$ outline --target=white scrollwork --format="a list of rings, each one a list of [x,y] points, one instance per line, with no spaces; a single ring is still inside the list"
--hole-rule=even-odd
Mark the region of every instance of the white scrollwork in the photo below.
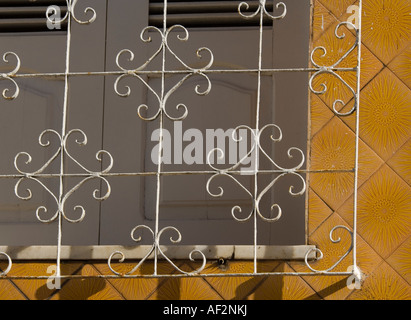
[[[281,19],[285,17],[287,13],[287,9],[285,4],[282,2],[277,3],[276,5],[276,9],[282,8],[283,12],[279,15],[278,16],[274,16],[268,12],[267,8],[266,7],[266,0],[260,0],[259,3],[258,9],[253,13],[247,14],[243,13],[243,9],[248,10],[250,6],[247,2],[241,2],[238,7],[238,11],[241,16],[248,19],[256,17],[259,13],[264,14],[273,20]]]
[[[163,32],[158,27],[149,26],[143,29],[140,35],[141,40],[146,43],[152,42],[152,38],[148,34],[149,31],[154,31],[160,34],[161,38],[161,42],[159,47],[146,62],[134,69],[128,69],[122,66],[120,62],[120,57],[126,54],[129,56],[127,60],[131,62],[135,57],[134,53],[127,49],[123,49],[117,54],[116,61],[117,66],[126,73],[119,76],[114,83],[115,92],[122,97],[128,97],[131,93],[131,87],[125,86],[127,92],[121,92],[118,87],[121,80],[129,76],[133,76],[143,83],[146,88],[152,93],[158,102],[159,107],[154,116],[148,117],[144,116],[142,111],[147,111],[150,107],[146,104],[142,104],[138,106],[137,111],[140,118],[146,121],[153,121],[162,113],[171,120],[176,121],[180,121],[186,118],[188,114],[188,109],[186,105],[181,103],[176,106],[176,110],[183,110],[183,115],[176,117],[171,116],[166,109],[167,102],[171,95],[181,87],[185,81],[193,76],[199,76],[204,78],[207,83],[207,87],[202,90],[198,84],[195,88],[196,95],[207,95],[211,90],[211,82],[209,78],[205,73],[213,64],[214,58],[211,50],[205,47],[201,47],[196,52],[197,59],[202,59],[205,53],[210,56],[210,60],[205,66],[198,68],[191,67],[187,64],[173,51],[168,42],[171,32],[175,30],[179,30],[183,32],[183,36],[177,34],[177,39],[181,41],[188,41],[189,34],[186,28],[181,25],[174,25]],[[161,54],[165,50],[171,54],[182,66],[188,72],[173,87],[166,92],[160,94],[155,91],[139,73],[147,67],[155,58]],[[164,75],[165,70],[161,71]],[[163,66],[165,61],[163,57]]]
[[[83,21],[77,18],[75,12],[75,8],[78,2],[78,0],[66,0],[67,6],[67,11],[64,17],[56,21],[56,20],[51,19],[51,15],[52,17],[54,12],[52,6],[48,7],[46,13],[46,17],[49,22],[54,24],[58,24],[63,22],[65,21],[71,16],[77,23],[82,24],[88,24],[92,23],[96,20],[97,16],[95,11],[93,8],[87,7],[84,11],[85,15],[91,14],[91,18],[87,20]]]
[[[347,227],[342,225],[338,225],[333,228],[330,232],[329,237],[332,243],[339,243],[341,240],[341,238],[334,239],[333,234],[337,229],[343,229],[345,230],[350,234],[351,238],[351,242],[350,246],[346,252],[339,258],[337,262],[327,269],[323,270],[318,270],[312,267],[308,261],[308,258],[313,252],[318,254],[318,256],[315,260],[320,260],[324,257],[322,252],[319,248],[315,248],[308,250],[305,256],[305,263],[308,268],[312,271],[318,273],[322,273],[331,271],[340,264],[343,259],[352,251],[354,245],[353,232]]]
[[[198,250],[194,250],[190,252],[189,257],[190,261],[195,261],[194,256],[196,254],[200,256],[202,260],[202,265],[197,269],[193,271],[189,272],[183,270],[176,265],[164,252],[161,247],[160,242],[161,237],[165,232],[170,231],[175,232],[177,236],[177,240],[171,236],[169,239],[171,243],[176,244],[181,242],[182,238],[180,231],[176,228],[171,226],[165,227],[159,231],[156,236],[155,233],[151,228],[145,225],[139,225],[132,229],[131,233],[131,237],[134,241],[138,243],[142,240],[142,236],[136,237],[135,232],[144,229],[148,230],[151,234],[153,238],[153,244],[144,256],[138,263],[134,268],[126,273],[121,273],[115,270],[112,265],[112,261],[115,256],[120,256],[118,262],[122,263],[125,259],[124,253],[120,251],[116,251],[111,254],[108,259],[108,265],[110,269],[114,274],[123,276],[132,275],[155,250],[165,259],[178,271],[183,274],[187,275],[200,273],[204,268],[206,264],[206,259],[205,254]]]
[[[336,99],[333,103],[333,110],[337,115],[342,116],[346,116],[351,114],[355,111],[357,103],[357,95],[354,89],[338,74],[333,70],[339,66],[339,65],[358,45],[358,30],[355,25],[349,22],[341,22],[336,26],[335,31],[335,36],[339,39],[345,39],[345,33],[340,34],[338,33],[341,26],[344,25],[350,26],[352,28],[356,31],[356,40],[354,44],[333,64],[329,66],[321,65],[315,61],[314,54],[318,51],[322,52],[321,58],[325,57],[327,55],[327,51],[325,47],[321,46],[314,48],[311,54],[311,62],[318,70],[310,77],[309,84],[310,89],[313,93],[318,94],[322,94],[326,93],[328,89],[325,83],[322,83],[319,85],[321,89],[314,89],[313,84],[313,80],[318,76],[322,74],[329,74],[340,80],[343,85],[351,92],[355,101],[353,108],[346,112],[341,112],[336,109],[338,104],[342,105],[341,109],[346,106],[346,102],[340,99]]]
[[[16,99],[19,94],[19,87],[15,81],[15,80],[11,78],[19,71],[21,64],[20,59],[16,53],[12,52],[6,52],[3,56],[3,61],[7,63],[9,63],[8,57],[11,55],[15,57],[16,61],[16,67],[11,71],[7,73],[4,73],[0,74],[0,79],[5,79],[13,83],[14,87],[15,87],[14,92],[10,97],[7,93],[11,90],[7,88],[3,90],[2,94],[3,98],[10,100]]]
[[[0,272],[0,277],[6,276],[8,274],[12,267],[12,261],[9,255],[3,252],[0,252],[0,256],[4,256],[8,261],[7,268],[3,271]]]
[[[293,158],[292,152],[294,151],[300,154],[302,159],[299,164],[291,168],[284,168],[276,163],[266,152],[261,145],[261,134],[269,128],[275,128],[279,137],[272,135],[270,137],[273,142],[280,142],[283,136],[280,128],[274,124],[269,124],[260,129],[256,134],[256,130],[244,125],[239,126],[233,131],[232,136],[233,140],[237,143],[241,141],[242,137],[236,137],[237,133],[240,129],[246,129],[250,131],[253,137],[253,143],[249,151],[235,164],[228,168],[223,169],[219,169],[212,164],[212,156],[217,155],[219,159],[224,159],[224,151],[219,148],[215,148],[210,151],[207,156],[207,163],[216,173],[209,178],[206,185],[207,192],[213,197],[223,197],[224,191],[222,187],[218,186],[218,192],[211,191],[211,183],[218,177],[228,177],[234,181],[250,198],[252,202],[252,208],[249,214],[245,218],[241,218],[235,213],[242,213],[242,208],[238,205],[233,206],[231,212],[234,219],[240,222],[244,222],[250,219],[253,215],[255,211],[261,219],[268,222],[273,222],[278,220],[282,214],[282,208],[277,204],[272,204],[271,211],[277,210],[275,217],[265,217],[260,210],[260,202],[263,196],[283,177],[288,175],[297,176],[301,182],[302,186],[299,191],[294,191],[295,186],[290,186],[289,191],[290,195],[295,196],[300,196],[304,194],[306,190],[306,184],[305,180],[297,170],[301,169],[305,161],[304,153],[300,149],[293,147],[288,150],[287,154],[289,158]],[[248,157],[255,156],[255,152],[260,152],[265,155],[280,173],[277,177],[270,182],[256,197],[241,183],[234,177],[233,172],[239,168]]]
[[[111,188],[109,182],[103,175],[111,170],[113,163],[113,159],[110,153],[102,149],[96,153],[96,160],[102,162],[104,154],[109,158],[109,163],[107,167],[101,171],[92,171],[88,169],[72,156],[68,150],[67,143],[68,139],[75,134],[79,134],[82,138],[74,140],[79,146],[83,146],[87,144],[87,136],[82,130],[76,129],[71,130],[62,138],[59,133],[51,129],[47,129],[40,134],[39,139],[39,144],[43,147],[50,147],[50,140],[45,140],[46,134],[51,134],[55,136],[59,142],[59,146],[53,155],[37,170],[30,172],[21,169],[18,163],[21,158],[26,158],[25,165],[32,163],[32,156],[26,152],[21,152],[16,155],[14,161],[15,169],[24,176],[18,180],[15,186],[15,194],[19,199],[29,201],[32,197],[32,191],[28,188],[25,195],[21,194],[20,187],[23,181],[33,181],[40,185],[55,201],[57,206],[57,210],[51,218],[45,219],[41,217],[41,213],[47,213],[48,209],[44,206],[37,207],[36,214],[39,221],[46,223],[53,222],[61,214],[69,223],[77,223],[82,221],[85,216],[85,209],[80,205],[75,206],[74,210],[80,211],[80,217],[76,219],[71,219],[66,215],[65,206],[66,202],[70,196],[80,188],[86,182],[93,179],[99,179],[104,183],[107,190],[103,195],[98,195],[102,191],[97,189],[93,192],[94,199],[101,201],[105,200],[111,195]],[[65,156],[69,158],[88,174],[87,176],[65,193],[60,189],[60,195],[56,196],[39,178],[56,158]]]

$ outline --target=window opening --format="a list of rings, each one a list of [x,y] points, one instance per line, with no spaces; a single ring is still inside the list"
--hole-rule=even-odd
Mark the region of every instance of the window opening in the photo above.
[[[131,93],[131,87],[122,85],[123,78],[136,77],[148,90],[158,103],[157,107],[153,106],[155,114],[149,116],[145,113],[150,107],[145,104],[140,104],[137,110],[142,121],[159,121],[159,137],[164,137],[166,121],[184,121],[189,110],[185,104],[178,104],[176,109],[181,113],[176,117],[169,113],[168,99],[188,79],[195,76],[203,80],[206,85],[195,87],[195,93],[200,96],[208,94],[212,89],[211,74],[216,73],[228,73],[232,70],[212,70],[214,57],[210,48],[202,47],[197,52],[198,58],[206,54],[210,57],[207,63],[199,67],[192,67],[184,62],[170,47],[168,42],[171,32],[177,29],[183,34],[178,36],[178,40],[183,41],[188,39],[189,33],[185,26],[177,25],[167,27],[167,15],[168,1],[164,0],[163,29],[151,26],[144,29],[141,35],[142,42],[150,42],[149,31],[160,34],[160,48],[144,63],[135,69],[126,68],[117,60],[116,64],[120,71],[74,72],[70,69],[71,37],[71,25],[77,23],[81,25],[93,23],[96,19],[96,11],[88,6],[84,11],[87,20],[77,18],[75,7],[78,2],[74,0],[67,0],[67,13],[59,22],[67,22],[67,44],[65,70],[61,73],[49,73],[36,76],[42,77],[47,76],[63,78],[65,83],[63,98],[62,127],[60,132],[52,129],[44,129],[38,140],[41,147],[49,147],[51,137],[59,142],[57,150],[45,164],[36,171],[27,171],[20,165],[22,157],[28,165],[32,160],[31,155],[23,150],[15,156],[15,167],[17,173],[0,176],[5,179],[16,179],[15,192],[17,197],[22,200],[31,200],[33,194],[29,188],[20,188],[26,180],[35,181],[53,197],[57,205],[57,211],[48,218],[42,218],[48,209],[44,206],[39,206],[36,210],[36,216],[42,222],[58,222],[57,255],[57,277],[62,277],[60,270],[60,262],[62,255],[62,220],[72,223],[81,223],[87,213],[82,205],[77,205],[73,208],[79,215],[74,218],[66,214],[65,207],[66,201],[89,180],[97,180],[101,184],[93,193],[94,200],[104,201],[110,197],[112,190],[109,178],[125,174],[112,172],[114,160],[109,151],[99,150],[94,157],[103,164],[99,170],[90,169],[73,156],[68,142],[72,138],[78,146],[87,144],[87,134],[81,129],[71,129],[66,126],[69,113],[69,78],[76,76],[115,76],[114,90],[118,96],[129,97]],[[267,10],[266,1],[260,0],[256,9],[252,10],[246,1],[238,4],[238,13],[243,19],[259,18],[258,65],[255,69],[237,70],[233,72],[255,73],[257,81],[257,98],[255,114],[255,126],[240,125],[237,129],[243,128],[251,134],[251,150],[246,153],[256,161],[247,174],[254,178],[254,190],[248,190],[234,176],[245,172],[238,171],[241,161],[228,168],[219,168],[213,164],[210,157],[214,153],[220,156],[224,155],[224,150],[215,148],[208,153],[208,171],[199,173],[211,175],[206,184],[207,192],[214,197],[221,197],[225,190],[220,186],[212,192],[210,185],[218,176],[230,179],[247,193],[253,201],[250,213],[244,217],[237,215],[242,211],[240,206],[234,206],[231,211],[233,218],[238,222],[249,220],[254,221],[254,240],[253,247],[254,271],[251,275],[266,275],[257,271],[258,249],[258,228],[257,221],[274,222],[281,218],[282,210],[278,204],[274,204],[270,207],[277,214],[266,216],[260,210],[261,199],[282,176],[295,176],[300,183],[300,187],[293,186],[288,189],[289,194],[296,196],[304,194],[306,190],[305,174],[309,174],[310,170],[304,169],[305,158],[304,151],[296,147],[288,147],[288,158],[299,158],[296,164],[286,167],[278,164],[264,149],[261,137],[266,130],[273,129],[275,133],[270,136],[272,142],[280,142],[283,137],[282,129],[274,123],[261,125],[261,109],[262,75],[285,72],[311,72],[309,87],[315,94],[323,94],[327,89],[323,83],[318,90],[313,84],[313,80],[320,75],[326,73],[336,77],[351,90],[354,100],[354,106],[351,110],[342,112],[340,107],[346,103],[337,99],[334,104],[334,110],[337,115],[344,116],[356,112],[356,161],[353,170],[355,174],[354,197],[354,230],[341,226],[334,227],[330,234],[331,241],[338,243],[340,239],[334,239],[334,230],[344,229],[352,236],[352,243],[348,251],[332,266],[326,270],[315,270],[308,260],[316,253],[320,259],[323,254],[318,248],[310,248],[305,255],[305,263],[313,273],[289,273],[290,275],[303,274],[358,275],[358,267],[354,268],[352,272],[332,272],[336,265],[352,251],[356,267],[356,227],[355,222],[357,178],[358,174],[358,128],[359,84],[361,49],[361,21],[356,26],[349,22],[340,23],[335,30],[336,37],[343,41],[344,35],[339,34],[339,28],[343,25],[348,25],[355,30],[357,39],[353,47],[331,66],[317,65],[314,54],[320,51],[326,54],[326,48],[318,47],[313,50],[311,56],[312,68],[304,68],[270,69],[264,68],[262,56],[263,42],[263,22],[266,17],[272,20],[282,20],[287,14],[287,6],[279,1],[274,7],[274,14]],[[137,232],[143,230],[152,237],[152,244],[137,265],[125,275],[115,270],[112,264],[113,259],[123,261],[127,256],[121,251],[115,251],[108,258],[109,266],[115,276],[130,276],[151,256],[154,260],[154,272],[152,276],[157,277],[157,262],[160,257],[167,260],[179,273],[171,276],[183,276],[190,275],[207,276],[201,273],[207,261],[206,256],[199,248],[195,248],[188,254],[190,259],[199,259],[201,266],[196,270],[188,272],[179,268],[168,256],[162,245],[166,233],[173,243],[180,243],[182,232],[172,225],[161,226],[160,211],[161,179],[162,175],[194,174],[190,172],[163,172],[162,153],[166,140],[159,138],[158,158],[156,172],[131,173],[125,175],[151,175],[155,180],[156,205],[155,209],[154,226],[138,225],[131,231],[132,239],[138,243],[141,237]],[[9,64],[15,63],[15,69],[1,75],[2,80],[7,82],[11,87],[3,91],[3,97],[10,100],[17,99],[20,90],[18,82],[23,78],[37,77],[33,74],[20,74],[21,61],[17,54],[11,51],[4,54],[3,61]],[[275,167],[269,172],[277,174],[277,178],[271,180],[265,188],[261,189],[257,183],[261,175],[271,170],[259,170],[259,157],[264,157]],[[336,72],[357,71],[357,87],[352,89]],[[339,64],[350,52],[357,50],[357,66],[353,68],[340,68]],[[60,181],[58,195],[54,194],[40,178],[57,177]],[[183,78],[167,91],[165,87],[165,79],[168,74],[182,74]],[[166,70],[166,54],[171,56],[184,66],[182,70]],[[161,83],[159,94],[146,80],[147,74],[158,75]],[[69,174],[65,170],[66,161],[70,161],[82,169],[82,173]],[[45,173],[45,169],[56,160],[60,165],[60,172],[56,174]],[[68,189],[64,189],[64,179],[77,176],[81,181]],[[152,71],[146,68],[156,57],[160,58],[161,69]],[[1,275],[6,275],[12,266],[12,260],[5,251],[0,254],[10,262]],[[135,56],[131,50],[125,49],[116,56],[128,55],[131,62]],[[237,135],[233,135],[233,140],[240,141]]]

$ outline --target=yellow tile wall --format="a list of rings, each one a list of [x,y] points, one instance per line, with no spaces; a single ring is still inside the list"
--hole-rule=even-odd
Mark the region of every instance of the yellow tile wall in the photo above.
[[[329,276],[293,277],[282,276],[270,277],[196,278],[162,279],[78,279],[66,280],[59,292],[47,289],[45,280],[0,280],[0,299],[218,299],[411,299],[411,101],[411,2],[407,0],[364,0],[360,120],[360,168],[358,203],[358,264],[366,276],[360,290],[349,290],[346,285],[346,277]],[[353,174],[312,174],[309,189],[309,205],[308,225],[309,243],[316,244],[325,254],[324,259],[312,265],[320,270],[331,266],[344,252],[350,242],[343,230],[338,230],[336,236],[340,235],[343,241],[334,245],[329,238],[329,230],[338,225],[352,226]],[[350,92],[331,77],[325,77],[326,83],[335,85],[336,89],[323,95],[312,95],[310,112],[312,165],[314,170],[331,165],[338,169],[348,169],[353,163],[354,116],[339,118],[332,111],[332,102],[337,96],[350,100]],[[340,30],[347,34],[345,40],[337,40],[333,34],[336,25],[348,18],[347,7],[358,2],[351,0],[313,0],[312,47],[321,46],[332,49],[325,62],[332,61],[352,44],[354,37],[352,31],[344,27]],[[84,262],[69,263],[64,262],[63,273],[89,275],[110,274],[106,263]],[[285,261],[262,262],[258,270],[271,271],[308,271],[304,263]],[[15,263],[9,275],[46,275],[47,263]],[[252,272],[252,263],[245,261],[230,261],[226,272]],[[353,261],[349,255],[335,270],[346,271]],[[205,273],[225,272],[216,267],[213,261],[206,266]],[[158,272],[174,272],[168,263],[160,263]],[[179,267],[188,270],[194,270],[193,262],[181,261]],[[148,262],[139,272],[143,274],[152,274],[152,265]],[[355,56],[349,56],[341,67],[355,64]],[[352,85],[355,78],[353,74],[345,74],[346,81]],[[120,267],[126,270],[133,268],[133,264],[125,264]]]

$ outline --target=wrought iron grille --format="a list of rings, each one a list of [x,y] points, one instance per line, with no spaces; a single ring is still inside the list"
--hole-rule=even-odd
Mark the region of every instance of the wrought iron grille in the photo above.
[[[155,228],[145,225],[132,226],[131,236],[138,246],[141,239],[138,235],[138,231],[145,230],[152,236],[152,243],[148,250],[134,268],[125,274],[116,270],[112,261],[122,262],[128,257],[121,251],[112,252],[107,258],[107,263],[113,274],[89,277],[117,278],[122,277],[174,277],[195,276],[200,277],[290,275],[353,275],[360,280],[360,274],[356,258],[356,225],[358,166],[358,140],[361,49],[361,0],[359,2],[359,15],[355,25],[350,22],[338,23],[334,34],[340,41],[344,41],[345,36],[340,29],[343,24],[355,30],[356,40],[350,49],[342,55],[340,59],[331,65],[323,65],[316,62],[316,54],[328,55],[325,47],[316,47],[311,53],[311,68],[288,68],[268,69],[263,67],[263,25],[265,20],[281,20],[287,15],[287,6],[281,2],[275,3],[272,11],[268,9],[268,0],[259,0],[258,5],[252,8],[247,1],[239,3],[234,13],[244,20],[257,19],[259,31],[258,48],[258,67],[254,69],[231,70],[213,69],[213,49],[202,47],[197,50],[197,55],[210,57],[203,67],[195,68],[185,63],[173,50],[169,44],[169,37],[175,29],[184,34],[177,37],[181,41],[187,41],[189,33],[185,26],[178,24],[168,25],[168,0],[162,2],[162,25],[148,26],[141,31],[142,44],[152,42],[148,32],[156,33],[161,39],[156,52],[143,64],[133,69],[123,67],[119,58],[126,56],[132,62],[135,56],[131,50],[125,49],[118,53],[116,61],[118,70],[73,72],[70,64],[72,36],[71,24],[89,25],[96,20],[97,12],[89,7],[85,9],[86,20],[79,19],[76,12],[77,0],[66,0],[67,10],[61,19],[48,22],[67,24],[65,71],[58,73],[19,73],[22,62],[17,53],[9,51],[3,54],[3,61],[9,65],[15,63],[11,71],[0,74],[0,79],[11,86],[3,91],[3,98],[7,100],[17,99],[20,93],[19,80],[35,78],[58,78],[64,80],[64,97],[61,118],[62,127],[61,132],[47,128],[39,135],[38,142],[41,147],[48,148],[51,144],[48,137],[58,138],[59,145],[50,158],[36,170],[28,172],[19,164],[23,160],[27,164],[33,160],[31,155],[24,151],[18,153],[13,161],[16,172],[1,175],[0,179],[12,179],[16,181],[14,191],[18,199],[29,201],[33,197],[31,189],[22,190],[22,183],[29,180],[41,186],[55,201],[58,210],[49,218],[42,217],[47,210],[46,206],[39,206],[34,213],[41,224],[55,222],[58,229],[55,278],[72,278],[85,276],[67,275],[61,274],[60,266],[62,251],[62,221],[81,223],[87,212],[80,203],[75,208],[80,214],[80,218],[72,219],[66,213],[65,206],[68,199],[89,180],[100,180],[102,188],[93,193],[94,199],[101,201],[108,199],[111,193],[110,178],[118,176],[153,176],[156,181]],[[297,196],[305,194],[307,187],[305,174],[325,172],[306,169],[302,166],[306,161],[305,153],[297,147],[288,148],[288,157],[300,158],[299,163],[292,167],[284,167],[275,162],[261,145],[262,132],[273,130],[277,133],[271,136],[272,143],[282,141],[282,129],[275,124],[261,125],[261,81],[263,75],[280,72],[300,72],[309,74],[309,91],[320,96],[330,89],[322,82],[319,89],[312,84],[320,74],[328,74],[339,80],[352,94],[354,105],[350,110],[341,111],[348,103],[340,99],[334,100],[333,109],[336,115],[342,117],[356,113],[355,166],[349,170],[328,170],[336,173],[343,172],[354,172],[354,196],[353,229],[338,225],[330,231],[330,240],[336,244],[341,240],[334,238],[336,229],[343,229],[351,235],[351,246],[335,264],[324,270],[318,270],[313,267],[310,259],[314,256],[319,260],[324,256],[319,248],[311,248],[305,254],[305,264],[312,272],[261,272],[257,270],[258,261],[257,222],[274,223],[282,217],[282,208],[276,203],[270,207],[277,214],[268,217],[260,209],[260,200],[284,176],[296,176],[301,183],[300,188],[290,187],[289,194]],[[197,84],[194,91],[198,95],[208,95],[212,89],[212,82],[209,76],[216,73],[253,74],[256,78],[258,91],[256,105],[254,126],[241,125],[235,129],[232,139],[239,142],[238,129],[248,130],[253,137],[251,147],[245,157],[253,156],[257,165],[246,173],[253,177],[254,189],[250,191],[238,180],[238,176],[245,173],[239,169],[244,157],[232,166],[222,169],[214,165],[210,159],[216,155],[223,158],[224,151],[215,147],[207,156],[209,171],[191,171],[169,172],[163,170],[162,161],[163,132],[165,119],[173,121],[184,121],[190,109],[181,102],[176,108],[181,114],[175,117],[169,113],[168,99],[191,77],[200,77],[206,84],[205,88]],[[254,227],[253,260],[255,270],[251,273],[221,274],[202,273],[207,262],[205,254],[200,249],[193,249],[187,258],[202,262],[197,270],[188,272],[181,269],[165,252],[161,241],[164,233],[172,232],[171,242],[178,244],[183,236],[180,230],[172,226],[160,227],[161,215],[159,203],[161,192],[161,176],[166,175],[186,175],[191,174],[211,175],[204,187],[212,197],[221,197],[225,193],[223,188],[212,189],[216,177],[228,179],[247,193],[253,204],[250,212],[244,218],[238,215],[242,208],[236,205],[231,208],[232,218],[239,223],[253,220]],[[131,95],[131,87],[121,85],[123,78],[133,77],[139,80],[155,98],[157,107],[141,104],[138,108],[138,115],[142,121],[158,123],[159,141],[156,172],[141,172],[125,173],[112,171],[114,160],[111,154],[105,150],[98,151],[95,158],[101,162],[104,156],[107,164],[99,171],[92,171],[76,159],[69,149],[67,142],[71,136],[76,135],[82,137],[75,142],[80,145],[87,144],[87,133],[81,129],[68,130],[67,123],[69,112],[69,78],[80,76],[115,76],[114,90],[117,95],[127,98]],[[274,173],[278,176],[262,189],[258,187],[259,174],[264,173],[258,169],[259,157],[267,158],[274,168],[265,173]],[[50,278],[50,276],[7,276],[13,265],[12,260],[7,252],[0,252],[1,257],[8,262],[8,266],[1,272],[1,276],[11,278]],[[137,275],[133,273],[148,259],[154,259],[154,272],[150,275]],[[344,272],[333,271],[348,254],[352,254],[354,269]],[[159,258],[166,260],[178,272],[166,275],[158,273],[157,267]],[[155,75],[161,78],[161,91],[157,91],[144,79],[145,75]],[[340,66],[350,53],[356,51],[357,65],[351,68],[345,68]],[[54,193],[41,179],[58,178],[60,182],[58,194]],[[166,70],[166,54],[177,60],[182,68],[178,70]],[[346,72],[356,72],[356,87],[350,86],[339,74]],[[165,85],[165,77],[177,74],[183,77],[168,91]],[[69,190],[64,187],[63,179],[74,176],[82,180]],[[81,174],[66,172],[66,161],[73,162],[82,170]],[[156,57],[161,59],[161,69],[152,71],[147,68]],[[57,163],[60,169],[58,173],[50,174],[45,171],[53,163]],[[154,115],[146,116],[145,111],[154,107]]]

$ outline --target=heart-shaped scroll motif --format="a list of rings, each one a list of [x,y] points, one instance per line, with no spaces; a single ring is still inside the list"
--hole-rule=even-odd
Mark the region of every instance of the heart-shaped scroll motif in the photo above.
[[[117,78],[114,85],[115,91],[120,97],[128,97],[131,93],[131,88],[125,85],[126,92],[119,91],[119,84],[122,79],[131,76],[137,78],[148,89],[149,93],[153,95],[157,101],[159,106],[158,109],[153,116],[148,117],[143,114],[143,111],[147,111],[150,107],[146,104],[139,105],[137,111],[140,118],[146,121],[152,121],[158,118],[160,114],[164,114],[169,119],[175,121],[180,121],[186,118],[188,114],[188,109],[185,104],[179,103],[176,107],[176,111],[183,110],[182,115],[177,117],[172,117],[166,108],[168,100],[172,94],[186,82],[190,78],[194,76],[200,76],[206,80],[207,86],[205,89],[201,89],[200,84],[195,87],[196,94],[201,95],[207,95],[211,90],[211,82],[209,78],[205,73],[213,64],[214,58],[211,50],[205,47],[199,48],[196,52],[197,57],[201,59],[205,53],[210,56],[209,62],[204,66],[200,68],[193,68],[188,65],[173,51],[168,42],[168,40],[173,31],[178,31],[183,32],[183,36],[177,34],[177,39],[181,41],[188,41],[189,34],[186,28],[180,25],[175,25],[163,31],[156,27],[151,26],[145,27],[141,33],[140,37],[143,42],[148,43],[152,41],[152,37],[148,36],[149,30],[159,34],[161,38],[160,46],[145,63],[134,69],[128,69],[121,66],[120,57],[128,54],[128,61],[133,61],[135,57],[134,53],[128,49],[124,49],[117,54],[116,61],[117,66],[125,73]],[[157,57],[162,54],[162,70],[157,72],[163,77],[163,83],[161,92],[156,92],[143,77],[146,67]],[[177,71],[165,71],[165,52],[170,54],[181,64],[184,69]],[[182,74],[184,76],[167,91],[164,90],[164,74]]]
[[[257,131],[245,125],[238,126],[232,133],[232,139],[237,142],[241,142],[241,138],[237,132],[241,129],[246,129],[250,131],[253,138],[253,142],[249,150],[236,164],[224,169],[220,169],[213,165],[211,160],[213,155],[217,154],[220,159],[224,158],[224,151],[219,148],[215,148],[210,151],[207,157],[207,163],[216,173],[209,178],[206,185],[207,192],[213,197],[222,197],[225,192],[221,186],[217,187],[219,191],[215,192],[211,190],[211,183],[218,177],[228,177],[232,180],[249,196],[252,203],[252,207],[248,215],[244,218],[240,218],[237,214],[243,212],[240,205],[233,206],[231,212],[234,219],[240,222],[244,222],[250,219],[256,213],[263,221],[272,222],[276,221],[282,216],[282,208],[277,204],[271,204],[271,211],[277,210],[277,214],[273,217],[266,217],[260,210],[260,203],[263,197],[282,177],[290,175],[295,176],[301,181],[302,186],[299,191],[294,191],[294,186],[290,186],[289,193],[293,196],[300,196],[304,194],[306,190],[306,184],[305,180],[299,171],[305,163],[305,157],[303,152],[298,148],[293,147],[288,150],[287,154],[289,158],[294,158],[293,153],[298,153],[301,157],[301,161],[295,166],[291,168],[285,168],[277,164],[268,154],[261,145],[261,137],[262,133],[270,128],[274,128],[278,136],[270,135],[272,142],[280,142],[283,137],[281,129],[276,124],[269,124]],[[261,152],[274,166],[274,172],[278,174],[276,178],[271,181],[264,189],[257,194],[254,194],[243,185],[236,177],[236,175],[249,174],[251,173],[246,171],[238,170],[247,157],[254,156],[256,160],[256,167],[254,171],[255,176],[258,171],[259,155]]]
[[[70,223],[77,223],[82,221],[85,216],[85,210],[83,206],[79,205],[75,206],[74,210],[80,211],[80,217],[75,219],[71,219],[66,215],[65,204],[69,197],[88,181],[94,179],[100,179],[105,185],[107,190],[104,195],[99,195],[100,190],[94,190],[93,195],[94,199],[101,201],[105,200],[110,196],[111,190],[110,184],[104,175],[110,171],[113,165],[113,158],[109,152],[101,150],[96,153],[96,160],[102,162],[104,154],[109,159],[109,163],[107,167],[101,171],[96,172],[88,169],[72,156],[68,150],[67,145],[69,138],[75,134],[80,135],[81,139],[75,139],[76,145],[83,146],[87,145],[87,136],[82,130],[76,129],[70,131],[63,137],[57,132],[51,129],[47,129],[40,134],[39,139],[39,145],[46,148],[51,145],[50,139],[46,139],[46,135],[54,136],[58,143],[57,149],[51,157],[37,170],[29,172],[21,169],[19,165],[20,159],[25,158],[24,164],[28,165],[33,161],[32,156],[26,152],[21,152],[16,155],[14,161],[15,168],[22,176],[17,182],[15,186],[15,194],[19,199],[29,201],[32,197],[32,192],[29,188],[25,190],[25,195],[22,194],[20,189],[23,182],[28,181],[33,181],[40,185],[55,201],[57,209],[52,218],[41,218],[41,213],[47,213],[48,209],[44,206],[37,207],[36,214],[39,221],[46,223],[52,222],[56,220],[60,214]],[[45,174],[45,170],[55,161],[61,160],[64,158],[69,158],[81,168],[84,172],[81,176],[82,180],[69,190],[65,192],[61,182],[58,196],[52,192],[40,178],[43,176],[57,177],[61,180],[66,175],[63,171],[56,174]]]
[[[206,257],[201,251],[197,250],[192,250],[189,255],[189,259],[194,262],[194,255],[199,255],[202,260],[202,265],[197,269],[193,271],[189,272],[183,270],[176,265],[164,252],[160,244],[161,237],[165,232],[170,231],[175,232],[177,236],[177,240],[171,236],[169,239],[173,244],[177,244],[181,242],[182,236],[179,230],[173,226],[169,226],[165,227],[156,233],[147,225],[137,225],[131,232],[131,237],[134,241],[138,243],[142,240],[141,236],[136,237],[136,232],[142,230],[147,230],[151,233],[153,242],[151,246],[147,252],[141,260],[129,271],[125,273],[120,272],[115,270],[112,264],[113,257],[120,256],[118,262],[122,263],[125,259],[125,254],[120,251],[116,251],[112,253],[108,259],[108,265],[110,269],[113,273],[117,275],[128,276],[132,275],[154,252],[156,256],[160,255],[166,260],[179,272],[187,275],[200,273],[204,268],[206,264]],[[154,273],[156,276],[156,269]]]

